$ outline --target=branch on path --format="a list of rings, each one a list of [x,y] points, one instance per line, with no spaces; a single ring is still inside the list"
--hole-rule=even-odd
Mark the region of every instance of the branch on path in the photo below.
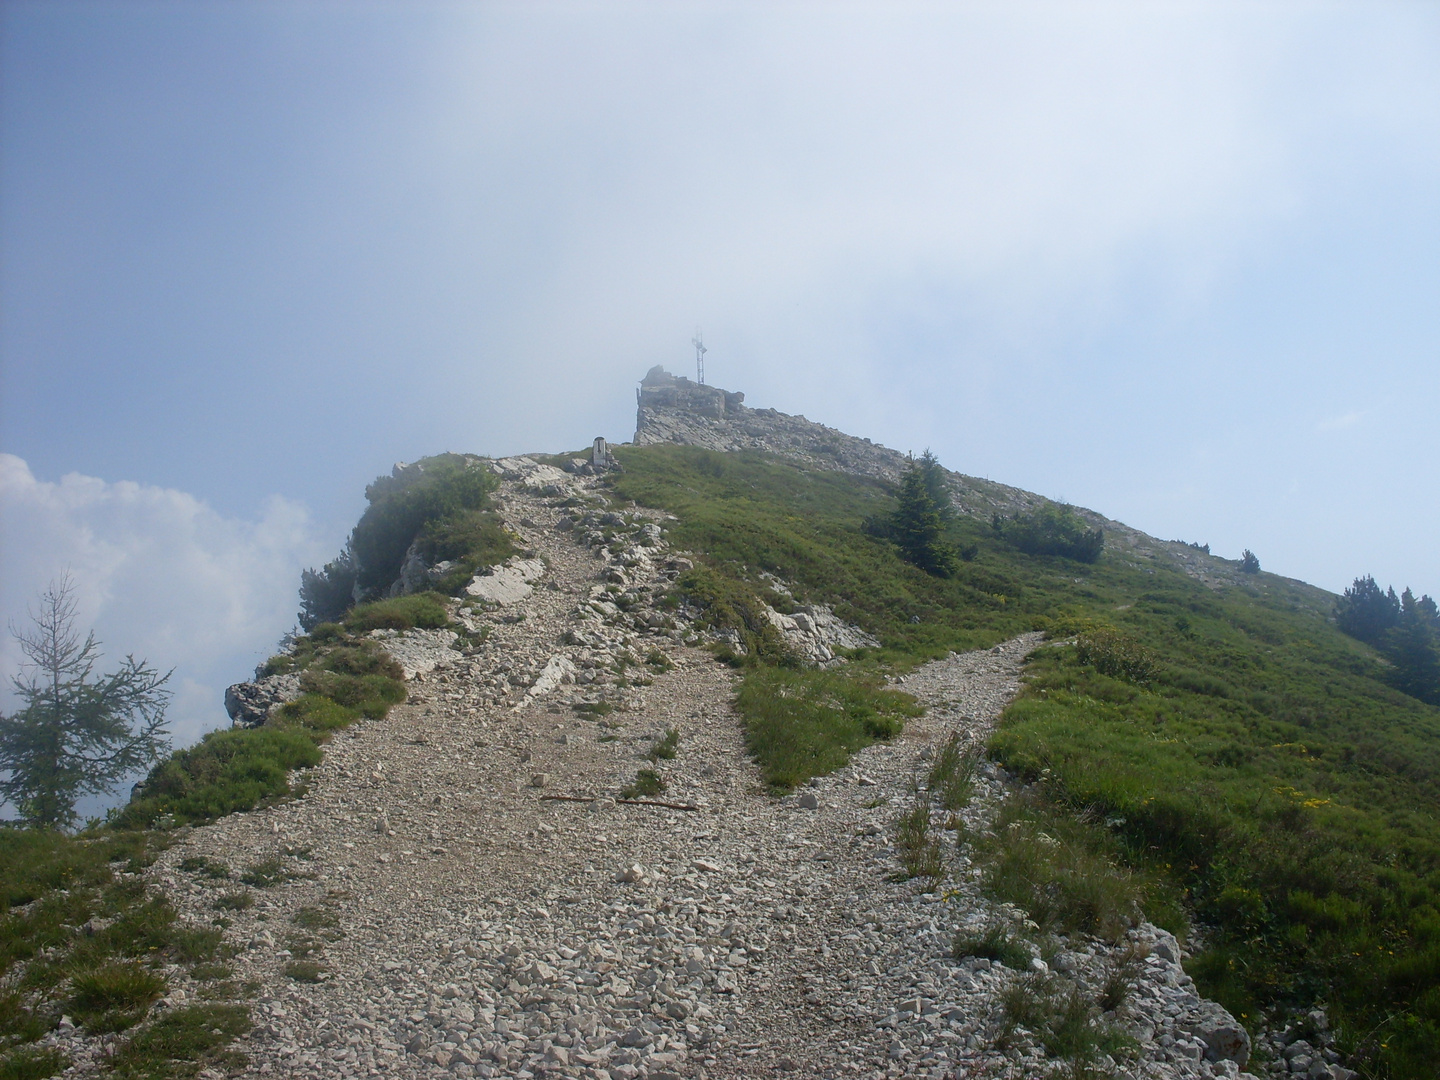
[[[693,804],[682,804],[663,801],[642,799],[627,799],[621,798],[615,800],[617,804],[648,806],[693,812],[697,812],[702,808]],[[558,795],[543,795],[540,801],[558,801],[588,803],[596,801],[597,797]]]

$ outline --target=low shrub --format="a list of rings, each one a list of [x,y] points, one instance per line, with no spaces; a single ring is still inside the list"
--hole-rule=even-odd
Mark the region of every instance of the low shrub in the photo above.
[[[662,776],[654,769],[641,768],[637,773],[635,780],[621,790],[621,798],[628,799],[649,798],[663,793],[669,788]]]
[[[141,1029],[119,1046],[112,1059],[113,1075],[124,1080],[159,1077],[194,1075],[208,1066],[230,1069],[245,1064],[244,1054],[228,1049],[228,1044],[248,1032],[252,1026],[247,1008],[239,1005],[205,1004],[177,1008],[169,1011]]]
[[[40,1080],[60,1074],[70,1065],[70,1059],[61,1051],[52,1047],[43,1048],[23,1046],[0,1056],[0,1080]]]
[[[936,754],[929,773],[927,786],[942,808],[949,811],[958,810],[968,802],[972,793],[978,755],[974,752],[967,752],[965,741],[958,732],[951,734]]]
[[[1098,847],[1100,837],[1082,821],[1023,798],[1012,798],[1000,811],[992,838],[979,844],[984,889],[993,899],[1013,903],[1043,930],[1055,932],[1082,932],[1115,941],[1139,918],[1142,891],[1136,877],[1116,864],[1111,854]]]
[[[297,960],[286,963],[282,972],[289,978],[296,981],[311,983],[317,983],[321,981],[324,973],[324,968],[316,962],[307,960]]]
[[[259,888],[269,888],[293,879],[296,875],[288,869],[279,858],[269,858],[250,865],[240,874],[240,880],[246,884]]]
[[[157,973],[134,962],[112,964],[78,974],[72,979],[72,995],[69,1002],[70,1012],[92,1033],[121,1031],[137,1023],[166,989],[166,980]]]
[[[214,905],[215,909],[230,911],[241,911],[246,910],[254,906],[255,900],[253,894],[247,889],[223,892],[215,901]]]
[[[1020,551],[1033,555],[1055,555],[1087,563],[1097,562],[1104,547],[1104,530],[1087,528],[1086,522],[1070,507],[1048,502],[1035,511],[1006,517],[997,513],[992,520],[992,528],[995,534]]]
[[[664,735],[655,742],[648,755],[652,761],[665,760],[671,760],[676,757],[679,739],[679,733],[677,729],[671,728],[666,731]]]
[[[231,876],[229,867],[223,862],[202,857],[192,857],[184,858],[179,864],[179,869],[188,873],[196,873],[210,880],[228,880]]]
[[[1079,986],[1045,973],[1035,973],[1014,979],[1001,994],[1004,1023],[1001,1040],[1006,1041],[1019,1027],[1029,1031],[1052,1057],[1064,1060],[1077,1072],[1093,1067],[1105,1056],[1116,1058],[1134,1049],[1135,1041],[1118,1029],[1101,1021],[1095,1006]]]
[[[767,615],[765,603],[753,589],[737,579],[704,565],[698,565],[682,574],[677,580],[671,596],[700,610],[698,626],[731,631],[739,637],[744,663],[765,662],[792,667],[798,666],[781,633]]]
[[[261,728],[224,730],[208,733],[198,745],[177,752],[156,767],[139,787],[135,797],[116,815],[116,823],[125,826],[149,826],[168,814],[177,822],[203,823],[236,811],[249,811],[262,803],[289,794],[288,771],[316,766],[322,758],[315,740],[304,732],[267,726]]]
[[[113,822],[124,827],[145,827],[167,819],[179,823],[203,823],[232,812],[247,811],[290,794],[289,772],[318,764],[322,756],[319,748],[332,731],[363,717],[382,719],[391,707],[407,698],[402,668],[373,641],[350,641],[339,626],[334,635],[323,634],[318,627],[296,650],[309,662],[301,676],[302,696],[280,708],[270,721],[257,728],[209,732],[198,745],[176,752],[155,767]],[[322,636],[339,643],[317,647],[316,642]]]
[[[1096,626],[1080,633],[1076,640],[1076,655],[1080,663],[1092,667],[1102,674],[1141,686],[1149,685],[1156,673],[1155,657],[1131,635],[1112,627]]]

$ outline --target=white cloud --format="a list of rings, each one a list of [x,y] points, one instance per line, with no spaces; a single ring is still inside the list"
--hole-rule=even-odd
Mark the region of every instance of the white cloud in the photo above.
[[[176,746],[194,741],[202,732],[228,723],[221,700],[225,685],[248,677],[256,662],[269,654],[281,632],[294,623],[299,570],[325,557],[304,506],[273,496],[253,521],[226,518],[193,496],[178,490],[71,474],[54,483],[38,480],[22,458],[0,453],[0,618],[22,626],[39,590],[68,571],[75,585],[83,626],[96,629],[107,671],[123,656],[131,653],[161,669],[175,668],[169,716]],[[0,646],[0,666],[6,689],[22,658],[9,634]]]

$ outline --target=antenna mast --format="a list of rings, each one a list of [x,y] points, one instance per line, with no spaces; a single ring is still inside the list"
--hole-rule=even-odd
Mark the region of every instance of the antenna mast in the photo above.
[[[697,383],[701,385],[705,384],[704,369],[704,354],[708,351],[703,342],[702,332],[698,327],[692,342],[696,350]]]

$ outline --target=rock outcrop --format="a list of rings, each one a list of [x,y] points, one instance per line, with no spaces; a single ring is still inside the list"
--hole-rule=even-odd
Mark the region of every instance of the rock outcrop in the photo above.
[[[234,727],[257,727],[263,725],[279,707],[298,698],[301,693],[300,676],[294,673],[263,676],[258,675],[254,681],[233,684],[225,690],[224,705]]]

